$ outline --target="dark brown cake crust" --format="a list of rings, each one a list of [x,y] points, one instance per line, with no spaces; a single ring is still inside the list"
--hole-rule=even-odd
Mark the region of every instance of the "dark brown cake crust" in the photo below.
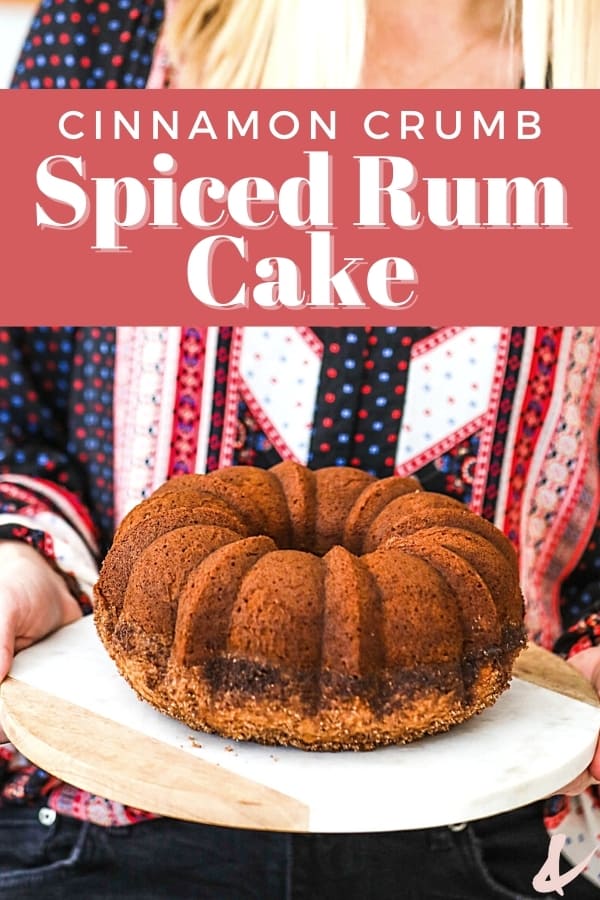
[[[362,749],[408,741],[450,728],[493,703],[508,685],[514,660],[524,643],[523,608],[515,550],[500,531],[452,499],[422,491],[415,479],[389,478],[378,480],[353,468],[333,467],[315,472],[286,461],[267,471],[243,466],[173,479],[130,512],[118,530],[95,589],[97,629],[116,665],[142,698],[193,727],[233,738],[320,750]]]

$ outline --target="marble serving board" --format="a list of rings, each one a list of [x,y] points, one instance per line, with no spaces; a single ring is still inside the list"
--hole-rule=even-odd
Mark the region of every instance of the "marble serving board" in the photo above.
[[[91,616],[65,628],[17,656],[9,677],[0,687],[0,717],[12,741],[38,765],[83,788],[155,813],[214,824],[285,831],[336,832],[401,830],[457,823],[512,809],[555,792],[585,768],[593,753],[600,725],[600,708],[517,678],[493,707],[443,735],[432,736],[409,745],[389,747],[369,752],[318,753],[238,742],[195,731],[141,702],[119,674],[97,636]],[[541,650],[537,652],[570,671],[571,667]]]

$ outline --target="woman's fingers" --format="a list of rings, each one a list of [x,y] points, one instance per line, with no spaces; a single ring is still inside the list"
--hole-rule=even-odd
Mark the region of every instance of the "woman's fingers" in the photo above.
[[[589,787],[600,782],[591,776],[589,769],[587,769],[563,788],[555,792],[558,794],[566,794],[572,796],[580,794]]]
[[[587,649],[577,654],[568,660],[569,664],[579,671],[594,687],[596,691],[600,694],[600,646]],[[574,779],[557,793],[565,794],[573,796],[581,793],[590,786],[600,783],[600,741],[599,741],[592,759],[587,769]]]
[[[12,664],[15,646],[14,631],[10,622],[4,619],[4,617],[0,617],[0,682],[4,679],[8,673]]]

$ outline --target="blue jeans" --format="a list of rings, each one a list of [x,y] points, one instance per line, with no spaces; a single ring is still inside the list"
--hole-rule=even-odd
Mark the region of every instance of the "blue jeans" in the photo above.
[[[378,900],[528,900],[545,896],[535,892],[530,882],[546,858],[549,846],[538,805],[465,826],[411,832],[358,835],[290,835],[209,827],[163,819],[123,828],[102,828],[60,816],[54,820],[44,809],[0,808],[0,900],[160,900]],[[581,876],[565,887],[565,900],[600,900],[600,891]]]

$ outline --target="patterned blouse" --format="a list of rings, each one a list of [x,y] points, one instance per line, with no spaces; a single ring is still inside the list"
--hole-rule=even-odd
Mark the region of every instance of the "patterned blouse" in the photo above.
[[[600,490],[598,470],[600,399],[600,331],[594,328],[560,327],[285,328],[196,328],[0,328],[0,537],[29,541],[64,573],[70,588],[84,606],[113,530],[127,510],[169,477],[235,464],[271,465],[282,459],[295,459],[311,467],[347,464],[381,476],[415,474],[426,488],[452,495],[497,524],[513,542],[519,554],[530,637],[565,656],[596,643],[600,632]],[[154,53],[164,13],[161,0],[43,0],[15,71],[14,88],[140,88],[160,82],[161,55]],[[42,794],[59,811],[104,824],[129,824],[145,815],[61,784],[4,748],[0,760],[4,802],[26,802]],[[557,797],[549,811],[548,826],[565,830],[565,818],[577,814],[577,802]]]

